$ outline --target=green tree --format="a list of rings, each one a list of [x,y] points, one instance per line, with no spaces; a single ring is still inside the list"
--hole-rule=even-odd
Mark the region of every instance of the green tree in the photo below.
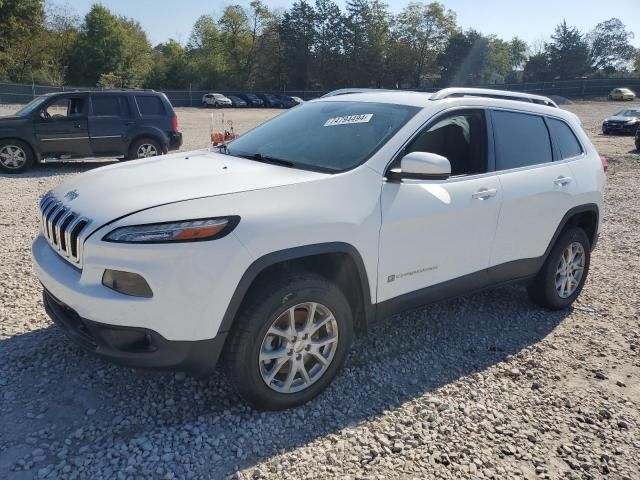
[[[553,77],[549,58],[546,52],[541,52],[531,55],[528,59],[525,65],[523,73],[523,80],[526,82],[531,82],[551,80]]]
[[[413,86],[421,87],[426,80],[435,81],[438,71],[437,61],[440,55],[446,48],[449,39],[457,28],[455,15],[451,10],[446,10],[443,4],[435,2],[427,4],[418,2],[412,2],[398,15],[396,25],[397,39],[404,46],[406,70],[411,73]]]
[[[198,81],[198,88],[208,88],[212,89],[221,82],[224,72],[224,63],[222,58],[221,37],[216,21],[212,15],[202,15],[196,20],[187,44],[187,52],[191,60],[194,73]]]
[[[13,81],[30,81],[32,73],[39,67],[43,60],[43,48],[44,40],[43,36],[44,10],[42,0],[0,0],[0,76]]]
[[[634,36],[633,32],[627,31],[626,27],[622,21],[616,18],[613,18],[600,23],[589,33],[588,37],[590,48],[591,65],[594,70],[609,73],[627,70],[634,57],[636,50],[629,42]]]
[[[472,85],[484,82],[483,74],[483,70],[488,54],[488,39],[475,30],[471,29],[465,32],[458,31],[452,34],[444,50],[438,57],[438,62],[442,69],[442,85],[449,86]]]
[[[311,68],[313,56],[313,50],[317,35],[316,28],[316,13],[311,5],[306,0],[299,0],[283,15],[281,30],[285,47],[285,54],[287,69],[287,87],[292,88],[309,88]]]
[[[319,88],[330,89],[342,84],[345,78],[341,74],[344,65],[343,52],[343,39],[345,32],[344,18],[337,4],[331,0],[316,0],[315,7],[316,32],[315,43],[315,67],[313,73],[314,78],[317,79]]]
[[[553,41],[546,45],[546,52],[549,59],[549,66],[554,75],[560,79],[572,79],[583,76],[590,71],[590,59],[588,43],[580,31],[574,27],[569,27],[565,20],[555,28],[555,34],[551,37]]]
[[[47,4],[45,27],[45,59],[36,76],[38,81],[53,85],[64,85],[67,69],[71,62],[71,56],[79,35],[80,17],[67,5]]]
[[[161,89],[188,89],[192,80],[189,59],[186,50],[181,44],[171,38],[166,42],[158,45],[153,49],[152,56],[152,66],[145,83],[146,87]]]

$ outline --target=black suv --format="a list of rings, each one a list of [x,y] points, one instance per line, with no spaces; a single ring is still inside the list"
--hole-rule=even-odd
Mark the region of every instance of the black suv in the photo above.
[[[134,159],[158,155],[177,149],[182,145],[182,135],[178,130],[177,116],[170,102],[163,93],[144,90],[110,90],[104,91],[75,92],[47,94],[36,98],[12,116],[0,117],[0,172],[17,173],[26,170],[44,158],[115,157],[122,156],[126,159]]]

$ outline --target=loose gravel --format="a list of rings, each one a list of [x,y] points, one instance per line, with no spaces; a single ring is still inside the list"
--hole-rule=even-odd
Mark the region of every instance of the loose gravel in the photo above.
[[[202,381],[181,374],[151,373],[114,366],[90,356],[70,344],[43,312],[40,286],[30,267],[29,246],[38,229],[37,200],[41,194],[67,177],[103,165],[103,161],[52,163],[21,175],[0,177],[0,478],[91,478],[240,478],[300,479],[305,478],[497,478],[640,479],[640,258],[638,254],[640,217],[640,158],[630,137],[605,137],[599,134],[600,121],[619,106],[604,102],[581,102],[566,107],[579,114],[600,152],[610,156],[604,225],[585,289],[572,309],[550,313],[529,303],[523,288],[516,286],[494,289],[465,298],[443,302],[387,321],[356,342],[343,372],[322,396],[302,407],[281,413],[255,412],[244,405],[220,372]],[[209,132],[209,112],[197,109],[178,109],[187,148],[205,147]],[[227,112],[241,132],[275,114],[271,110]]]

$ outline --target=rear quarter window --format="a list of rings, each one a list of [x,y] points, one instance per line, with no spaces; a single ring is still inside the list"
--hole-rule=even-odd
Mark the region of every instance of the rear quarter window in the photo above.
[[[574,157],[582,154],[583,150],[574,133],[571,129],[565,122],[558,120],[549,118],[547,119],[550,131],[555,143],[559,150],[560,156],[563,159]]]
[[[167,113],[160,98],[156,96],[151,96],[148,95],[144,96],[135,96],[141,116],[163,116]]]
[[[535,115],[515,112],[493,111],[492,117],[495,141],[496,159],[496,170],[504,170],[535,165],[553,161],[552,149],[548,130],[542,117]]]

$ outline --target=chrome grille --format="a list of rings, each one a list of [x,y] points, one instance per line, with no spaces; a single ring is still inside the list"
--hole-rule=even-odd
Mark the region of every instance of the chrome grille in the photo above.
[[[41,220],[41,229],[43,234],[53,249],[64,258],[74,264],[81,265],[82,249],[82,240],[79,236],[90,222],[88,218],[82,216],[64,204],[49,193],[43,197],[40,202]]]

